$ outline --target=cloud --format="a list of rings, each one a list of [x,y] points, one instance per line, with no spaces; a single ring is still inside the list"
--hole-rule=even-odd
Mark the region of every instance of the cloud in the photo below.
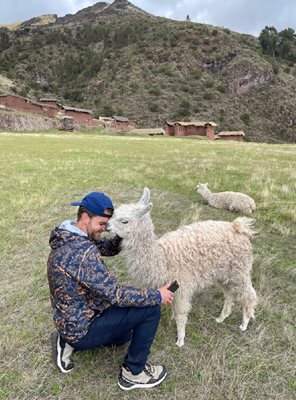
[[[197,22],[226,27],[238,32],[258,35],[263,28],[267,25],[275,26],[279,30],[290,27],[296,30],[296,0],[234,0],[170,0],[134,0],[134,4],[153,14],[158,15],[168,16],[173,19],[184,20],[188,14],[193,22]]]
[[[22,21],[30,19],[30,18],[45,14],[57,14],[58,16],[62,16],[68,13],[74,13],[81,9],[89,6],[97,2],[94,0],[90,1],[84,0],[42,0],[44,1],[36,0],[26,0],[25,5],[23,0],[0,0],[0,23],[11,23],[17,21]]]

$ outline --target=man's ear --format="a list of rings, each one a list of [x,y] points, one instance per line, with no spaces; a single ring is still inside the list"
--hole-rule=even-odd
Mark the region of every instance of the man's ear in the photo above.
[[[84,211],[81,215],[81,220],[84,222],[88,222],[90,218],[88,214],[85,212]]]

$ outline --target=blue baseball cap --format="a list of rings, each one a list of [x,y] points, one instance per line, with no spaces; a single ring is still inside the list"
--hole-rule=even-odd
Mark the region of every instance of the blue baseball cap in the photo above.
[[[82,201],[76,202],[72,202],[71,205],[74,206],[81,206],[85,208],[95,215],[96,215],[109,218],[112,216],[114,208],[111,200],[108,196],[101,192],[91,192],[82,199]],[[106,209],[110,209],[112,214],[108,213],[110,214],[105,213]]]

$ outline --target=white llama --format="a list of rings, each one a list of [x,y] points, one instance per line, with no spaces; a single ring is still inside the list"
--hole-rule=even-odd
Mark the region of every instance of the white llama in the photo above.
[[[254,200],[249,196],[243,193],[237,192],[231,192],[231,191],[212,193],[208,188],[207,183],[205,184],[199,183],[197,186],[197,191],[209,205],[215,208],[222,209],[226,209],[232,211],[250,213],[256,209],[256,205]]]
[[[233,303],[237,301],[241,303],[243,308],[243,318],[240,327],[242,331],[246,330],[251,317],[254,318],[254,308],[256,304],[256,293],[251,282],[251,273],[253,257],[251,244],[249,239],[255,232],[250,228],[254,220],[245,217],[237,218],[233,222],[215,221],[204,221],[185,226],[175,231],[167,233],[158,239],[155,234],[150,214],[151,206],[149,189],[145,188],[141,200],[135,204],[122,205],[116,208],[113,216],[108,224],[108,230],[122,237],[122,248],[125,255],[128,272],[138,286],[143,287],[158,288],[177,279],[180,287],[175,294],[175,299],[173,303],[173,313],[177,326],[178,339],[176,344],[180,347],[184,345],[185,329],[191,305],[192,296],[196,291],[217,283],[221,287],[224,293],[225,301],[221,314],[216,320],[219,324],[230,315]]]

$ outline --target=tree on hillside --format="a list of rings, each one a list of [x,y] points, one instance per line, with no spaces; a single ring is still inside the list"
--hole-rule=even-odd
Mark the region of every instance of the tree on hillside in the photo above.
[[[280,32],[279,31],[278,51],[280,57],[285,58],[289,58],[289,54],[290,54],[293,48],[293,42],[296,43],[295,32],[292,28],[287,28]]]
[[[292,61],[296,61],[296,55],[295,51],[296,47],[296,37],[294,29],[290,28],[285,29],[279,32],[273,27],[266,26],[260,33],[259,39],[263,52],[273,56],[273,58],[277,57],[285,59]]]
[[[270,54],[274,57],[275,57],[275,52],[277,44],[278,38],[278,33],[275,27],[270,27],[266,26],[261,32],[259,38],[260,43],[262,48],[265,53]]]
[[[279,31],[279,36],[286,39],[290,41],[294,41],[292,40],[296,39],[295,33],[294,29],[290,28],[286,28],[288,29],[285,29],[280,32]]]

